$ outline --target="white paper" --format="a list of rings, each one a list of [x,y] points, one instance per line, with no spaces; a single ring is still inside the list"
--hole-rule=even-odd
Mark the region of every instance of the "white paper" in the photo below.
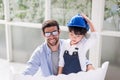
[[[57,76],[51,76],[47,77],[39,76],[27,76],[20,74],[13,74],[13,78],[11,79],[16,80],[104,80],[108,66],[109,62],[105,62],[101,65],[103,66],[95,70],[91,70],[87,72],[84,72],[72,73],[68,75],[61,74]]]

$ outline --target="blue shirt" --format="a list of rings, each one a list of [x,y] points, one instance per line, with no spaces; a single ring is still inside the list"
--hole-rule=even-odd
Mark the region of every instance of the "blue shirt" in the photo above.
[[[54,75],[53,72],[52,64],[51,53],[52,53],[46,42],[44,42],[41,46],[37,47],[35,51],[33,53],[29,61],[28,60],[28,65],[26,69],[23,73],[25,75],[33,75],[37,72],[40,67],[41,69],[42,75],[45,76]],[[60,41],[59,52],[61,48],[61,46],[64,40],[60,40]]]

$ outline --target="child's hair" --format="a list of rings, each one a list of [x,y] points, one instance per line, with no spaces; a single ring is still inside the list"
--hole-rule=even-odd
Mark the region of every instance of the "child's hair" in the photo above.
[[[73,26],[71,27],[67,27],[69,28],[69,32],[72,32],[73,31],[75,35],[84,35],[88,32],[87,31],[85,28]]]

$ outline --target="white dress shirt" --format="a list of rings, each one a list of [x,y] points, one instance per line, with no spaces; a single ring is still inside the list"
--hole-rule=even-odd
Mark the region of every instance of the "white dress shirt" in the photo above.
[[[64,51],[67,50],[68,50],[70,55],[72,55],[74,51],[76,51],[75,47],[76,48],[78,48],[78,52],[79,60],[82,71],[86,71],[86,65],[90,64],[87,59],[86,56],[87,51],[91,48],[93,48],[91,47],[95,44],[98,37],[97,33],[98,34],[97,32],[91,32],[91,33],[86,35],[80,42],[75,45],[72,45],[71,47],[70,43],[70,39],[66,40],[63,44],[61,48],[62,48],[60,54],[60,58],[59,65],[60,67],[64,67],[65,63],[64,65],[64,57],[63,59]]]

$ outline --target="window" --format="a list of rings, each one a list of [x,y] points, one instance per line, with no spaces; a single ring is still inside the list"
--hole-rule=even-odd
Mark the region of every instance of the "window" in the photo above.
[[[10,19],[11,21],[15,21],[30,22],[39,23],[43,22],[44,18],[44,12],[45,8],[44,5],[44,0],[10,0]]]
[[[3,0],[0,0],[0,19],[4,19],[4,9],[3,4]]]
[[[106,0],[105,7],[105,11],[104,16],[105,14],[104,19],[104,25],[103,30],[117,31],[120,31],[120,0]]]
[[[58,21],[60,24],[61,25],[66,25],[69,19],[73,16],[79,13],[83,13],[89,16],[90,18],[91,16],[91,12],[92,4],[92,0],[51,0],[52,7],[51,11],[52,9],[52,15],[51,13],[52,18],[58,20]]]
[[[6,48],[5,35],[5,26],[1,24],[0,25],[0,58],[6,59],[7,58],[6,55],[7,57],[6,52]]]

